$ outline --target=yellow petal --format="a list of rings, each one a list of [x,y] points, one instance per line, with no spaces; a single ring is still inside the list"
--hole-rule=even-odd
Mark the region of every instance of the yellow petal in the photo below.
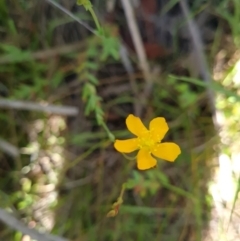
[[[177,144],[173,143],[169,143],[165,142],[167,143],[161,143],[156,145],[152,150],[152,154],[157,157],[165,160],[173,162],[178,156],[181,152],[180,148]]]
[[[115,149],[119,152],[124,153],[129,153],[134,151],[138,149],[138,139],[136,138],[131,138],[133,139],[121,140],[116,140],[114,144]]]
[[[157,163],[156,159],[152,157],[150,152],[148,151],[150,150],[144,149],[140,149],[137,156],[137,166],[139,170],[146,170],[154,167],[158,164]]]
[[[140,118],[135,116],[131,114],[127,117],[126,122],[126,124],[129,131],[134,134],[134,135],[139,136],[146,132],[148,132],[147,128],[145,127]]]
[[[150,122],[149,127],[152,137],[152,139],[156,142],[158,142],[162,140],[169,129],[168,124],[166,122],[165,118],[161,117],[156,117],[158,118],[155,118]]]

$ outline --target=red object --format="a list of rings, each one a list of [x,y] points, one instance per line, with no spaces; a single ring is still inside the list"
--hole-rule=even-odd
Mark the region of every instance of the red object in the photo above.
[[[137,9],[136,10],[135,15],[136,13],[136,18],[139,24],[139,27],[144,36],[143,40],[146,53],[148,59],[152,60],[154,59],[163,57],[169,54],[169,52],[165,47],[161,46],[157,39],[155,35],[156,31],[154,22],[150,21],[149,22],[148,16],[156,16],[159,10],[156,2],[160,0],[141,0],[139,8]],[[130,49],[135,52],[134,44],[133,43],[131,37],[131,35],[128,28],[127,24],[128,23],[120,24],[120,26],[119,33],[126,44],[129,48]],[[115,17],[123,14],[123,12],[117,10],[119,9],[115,9],[115,12],[108,15],[107,20],[107,21],[112,22],[116,21]],[[123,19],[126,16],[122,16]],[[140,20],[141,22],[141,27],[140,24]]]

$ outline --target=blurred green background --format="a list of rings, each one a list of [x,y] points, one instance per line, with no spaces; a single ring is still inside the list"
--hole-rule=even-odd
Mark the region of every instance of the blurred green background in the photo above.
[[[120,1],[93,1],[92,6],[83,1],[67,0],[56,1],[63,8],[61,9],[50,1],[0,0],[0,176],[0,208],[9,211],[28,226],[42,232],[47,232],[76,241],[151,241],[240,240],[238,191],[239,193],[239,119],[240,115],[239,94],[240,76],[239,72],[240,4],[239,0],[199,1],[190,1],[189,16],[194,20],[204,46],[203,52],[207,67],[203,74],[195,48],[179,1],[139,1],[133,9],[147,61],[148,71],[140,66],[142,60],[135,52],[134,34],[128,27],[129,20]],[[114,151],[113,138],[123,139],[132,137],[126,128],[125,119],[131,113],[140,117],[147,126],[150,120],[158,116],[166,118],[170,129],[163,141],[173,141],[181,147],[182,153],[174,163],[159,160],[157,168],[146,171],[137,171],[134,155],[126,157]],[[29,237],[1,222],[0,229],[0,240],[27,241]],[[116,217],[108,218],[107,214],[120,194],[123,183],[127,183],[122,205]],[[205,82],[202,76],[210,71],[210,83]]]

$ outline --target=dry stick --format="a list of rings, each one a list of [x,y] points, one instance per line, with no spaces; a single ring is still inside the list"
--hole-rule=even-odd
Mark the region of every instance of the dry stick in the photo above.
[[[63,12],[69,16],[77,22],[83,26],[88,30],[94,34],[99,36],[99,34],[91,27],[87,24],[81,20],[76,16],[68,10],[56,2],[52,0],[45,0]]]
[[[121,43],[120,50],[120,56],[123,64],[128,74],[128,76],[130,80],[130,85],[131,87],[135,98],[134,99],[134,114],[138,116],[141,116],[141,105],[139,105],[138,91],[138,87],[136,81],[136,79],[134,73],[134,69],[130,60],[128,54],[127,48],[122,44]]]
[[[60,115],[71,116],[75,116],[78,114],[78,110],[76,107],[66,106],[60,106],[44,104],[40,104],[27,101],[22,101],[16,100],[18,101],[6,99],[0,99],[0,108],[14,109],[25,110],[29,110],[34,111],[43,112]]]
[[[0,139],[0,150],[1,150],[7,154],[15,158],[19,156],[20,154],[20,153],[17,147],[16,147],[10,143],[2,139]]]
[[[82,49],[86,46],[86,42],[85,41],[81,41],[81,42],[70,45],[65,45],[50,49],[34,52],[29,54],[28,58],[21,61],[28,61],[38,59],[46,59],[60,55],[69,53],[74,52],[75,52],[78,50]],[[13,62],[12,57],[13,56],[4,56],[0,58],[0,64],[6,64],[11,63]]]
[[[188,25],[191,41],[193,45],[197,63],[195,63],[199,68],[199,72],[201,73],[202,77],[206,84],[210,107],[213,114],[213,122],[216,129],[218,130],[220,126],[219,125],[219,124],[217,116],[221,114],[216,110],[215,105],[215,97],[214,93],[211,88],[211,83],[212,79],[209,71],[208,68],[207,62],[204,55],[203,48],[203,44],[202,40],[200,36],[198,27],[195,23],[195,21],[191,18],[190,17],[191,15],[188,7],[185,0],[180,0],[180,5],[182,9],[184,17],[185,17]]]
[[[146,85],[143,94],[143,98],[144,104],[145,106],[147,98],[150,94],[152,85],[152,80],[148,63],[147,58],[142,40],[140,34],[135,17],[132,6],[129,0],[121,0],[125,14],[127,19],[128,25],[130,32],[137,54],[140,63],[140,67],[143,72],[145,80],[146,80]]]
[[[25,224],[20,221],[15,217],[13,215],[2,209],[0,209],[0,220],[4,223],[6,224],[13,229],[18,231],[24,234],[29,235],[32,239],[36,239],[38,241],[68,241],[67,239],[57,236],[45,233],[41,233],[34,229],[32,229],[28,228]]]

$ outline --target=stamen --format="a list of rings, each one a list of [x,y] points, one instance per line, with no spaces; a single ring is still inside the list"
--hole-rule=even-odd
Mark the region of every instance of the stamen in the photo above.
[[[150,153],[150,151],[155,144],[156,144],[154,140],[153,141],[153,136],[154,136],[152,132],[153,131],[149,131],[140,137],[138,139],[139,144],[138,145],[140,149],[143,148],[147,148],[149,151]]]

